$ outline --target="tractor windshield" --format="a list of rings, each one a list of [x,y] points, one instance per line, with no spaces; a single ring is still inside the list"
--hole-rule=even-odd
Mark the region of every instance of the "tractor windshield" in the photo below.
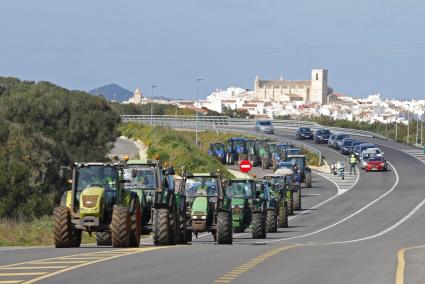
[[[156,188],[155,170],[154,167],[148,165],[144,166],[140,165],[136,166],[131,165],[129,168],[125,169],[124,173],[124,177],[126,180],[130,180],[130,183],[125,184],[125,189],[152,189]]]
[[[241,180],[239,181],[232,181],[228,188],[226,192],[228,197],[231,198],[238,197],[249,198],[247,199],[252,198],[253,186],[253,182],[248,180],[245,181]]]
[[[224,152],[224,145],[219,143],[216,143],[214,146],[214,150],[216,151],[220,151]]]
[[[275,144],[269,144],[268,150],[269,148],[269,152],[274,153],[278,153],[279,155],[279,150],[277,145]]]
[[[186,196],[190,197],[201,196],[207,196],[216,197],[217,195],[217,180],[216,178],[208,177],[192,177],[194,178],[187,179],[185,189]]]
[[[290,161],[293,163],[297,164],[300,169],[304,169],[304,159],[302,158],[298,158],[292,157],[294,158],[290,158]]]
[[[92,165],[94,166],[81,167],[78,169],[77,184],[77,191],[81,191],[86,188],[92,186],[97,186],[102,187],[106,190],[114,190],[116,189],[118,174],[117,169],[111,166],[97,165]]]
[[[249,155],[251,155],[255,154],[255,142],[252,140],[248,140],[246,143],[247,150]]]
[[[258,151],[258,155],[261,157],[267,156],[266,155],[268,150],[267,143],[268,142],[262,141],[256,141],[255,144],[256,150]]]

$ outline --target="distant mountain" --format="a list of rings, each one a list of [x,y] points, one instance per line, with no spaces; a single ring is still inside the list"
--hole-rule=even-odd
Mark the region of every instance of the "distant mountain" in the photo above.
[[[102,96],[106,99],[110,101],[112,100],[115,101],[121,102],[126,101],[131,97],[133,96],[133,92],[129,91],[129,90],[122,87],[117,84],[107,84],[109,85],[102,86],[89,91],[90,94],[97,96]]]

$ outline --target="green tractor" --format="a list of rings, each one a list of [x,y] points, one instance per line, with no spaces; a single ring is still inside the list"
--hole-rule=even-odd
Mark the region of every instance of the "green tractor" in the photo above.
[[[189,174],[183,173],[180,187],[185,191],[186,199],[188,221],[187,228],[191,232],[197,237],[199,233],[206,232],[211,232],[214,237],[214,241],[216,241],[220,244],[232,244],[233,240],[232,229],[232,220],[231,199],[226,196],[220,172],[214,173],[199,173]]]
[[[271,160],[270,159],[269,157],[268,140],[256,140],[255,145],[257,153],[261,166],[262,169],[269,169]]]
[[[253,199],[252,210],[252,220],[251,224],[252,236],[253,239],[264,239],[267,235],[267,231],[268,195],[265,187],[263,181],[259,180],[255,182],[255,194]]]
[[[305,183],[306,188],[311,188],[312,184],[312,174],[311,170],[307,165],[306,160],[306,156],[304,155],[288,155],[287,157],[287,161],[291,162],[296,165],[296,169],[297,168],[295,173],[296,177],[298,180],[297,182],[301,183]]]
[[[245,231],[251,224],[252,220],[253,202],[253,196],[255,196],[255,182],[253,178],[241,178],[237,179],[233,179],[229,180],[228,186],[226,192],[227,196],[231,198],[232,216],[232,220],[233,232],[237,233],[241,233]]]
[[[288,201],[292,200],[292,192],[287,190],[285,186],[286,181],[285,180],[285,176],[280,174],[272,173],[274,174],[268,174],[263,177],[269,182],[271,196],[276,200],[277,213],[278,227],[281,228],[288,228],[288,216],[289,210],[288,205]]]
[[[274,195],[276,194],[272,191],[272,187],[270,181],[264,178],[261,182],[263,183],[264,189],[264,196],[266,200],[267,204],[267,208],[266,227],[267,233],[273,233],[277,232],[278,224],[278,213],[279,215],[278,206],[278,201],[279,199]]]
[[[71,190],[65,192],[62,197],[60,205],[54,209],[53,216],[53,223],[54,243],[56,248],[75,247],[79,247],[81,243],[81,239],[82,231],[87,231],[90,235],[94,232],[110,233],[110,243],[115,247],[138,247],[140,242],[140,236],[141,228],[140,224],[141,212],[140,203],[137,194],[124,190],[124,183],[126,182],[123,177],[125,165],[124,163],[76,163],[72,165],[72,171]]]
[[[128,160],[125,172],[125,178],[131,182],[125,184],[126,190],[135,193],[139,198],[142,212],[140,222],[143,234],[153,233],[153,240],[155,245],[164,245],[185,244],[189,241],[186,230],[186,210],[185,206],[186,198],[183,192],[176,192],[173,175],[175,171],[171,168],[163,168],[158,158],[157,160]]]

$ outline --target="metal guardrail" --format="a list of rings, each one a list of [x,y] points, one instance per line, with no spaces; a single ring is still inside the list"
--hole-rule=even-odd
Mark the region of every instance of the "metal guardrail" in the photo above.
[[[180,128],[195,129],[197,123],[199,129],[209,128],[209,130],[213,129],[218,125],[223,125],[244,128],[254,129],[256,119],[243,119],[231,118],[227,116],[197,116],[187,116],[165,115],[122,115],[121,118],[123,122],[136,122],[155,125],[166,126],[173,128]],[[274,129],[292,129],[294,130],[302,126],[311,128],[314,130],[321,128],[327,128],[334,132],[344,133],[357,136],[372,138],[377,138],[382,140],[391,141],[392,140],[382,135],[377,134],[373,132],[361,130],[335,127],[329,127],[318,124],[314,122],[307,121],[287,120],[273,120]]]

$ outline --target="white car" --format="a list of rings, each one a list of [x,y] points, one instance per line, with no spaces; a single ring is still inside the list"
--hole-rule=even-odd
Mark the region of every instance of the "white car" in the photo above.
[[[361,154],[361,155],[366,154],[374,154],[374,155],[382,157],[384,155],[384,151],[383,153],[379,148],[369,148],[367,149],[362,151]]]

